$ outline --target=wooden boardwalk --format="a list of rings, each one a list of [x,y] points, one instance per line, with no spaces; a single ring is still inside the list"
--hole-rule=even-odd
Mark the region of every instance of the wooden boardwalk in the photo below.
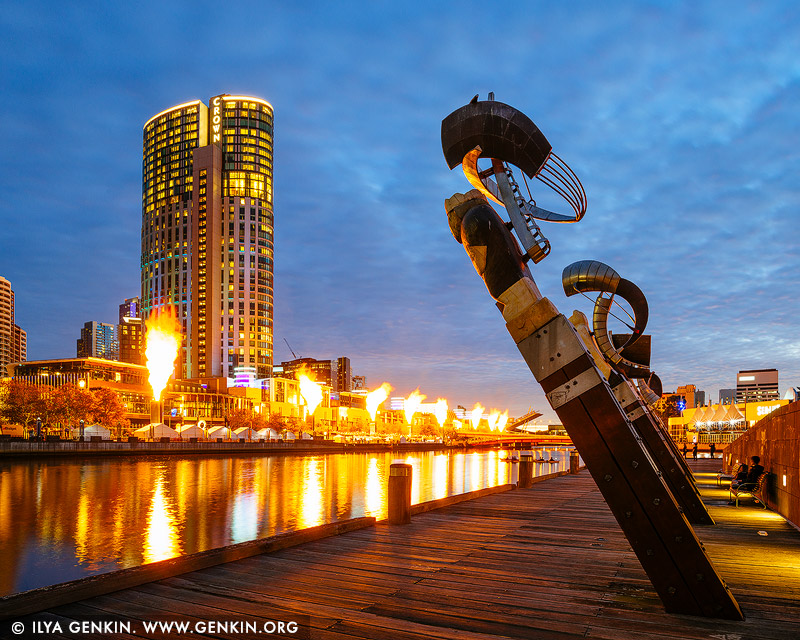
[[[717,489],[710,471],[719,461],[694,462],[715,526],[695,527],[718,571],[724,576],[748,618],[743,623],[666,614],[588,472],[552,479],[527,489],[495,494],[415,516],[410,525],[395,527],[383,524],[163,580],[19,618],[25,624],[60,621],[64,633],[48,637],[84,637],[66,633],[69,621],[123,620],[132,622],[132,632],[93,637],[123,638],[182,637],[270,637],[233,631],[202,634],[147,634],[141,621],[249,621],[260,625],[267,620],[288,620],[299,615],[303,633],[296,636],[333,640],[356,638],[380,639],[601,638],[611,639],[678,640],[712,638],[722,640],[785,640],[800,637],[800,533],[774,513],[751,506],[727,507],[727,490]]]

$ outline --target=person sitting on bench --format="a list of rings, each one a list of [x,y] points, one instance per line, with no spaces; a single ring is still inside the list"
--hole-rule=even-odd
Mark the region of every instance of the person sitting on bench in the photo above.
[[[737,469],[731,482],[731,486],[735,487],[742,483],[746,480],[748,473],[748,465],[745,463],[741,463]]]
[[[737,478],[732,481],[731,488],[744,492],[755,489],[758,484],[758,480],[765,471],[764,467],[760,463],[760,457],[756,455],[751,457],[752,464],[749,469],[746,476],[743,481],[736,482],[740,474],[737,473]],[[732,501],[728,504],[737,504]]]

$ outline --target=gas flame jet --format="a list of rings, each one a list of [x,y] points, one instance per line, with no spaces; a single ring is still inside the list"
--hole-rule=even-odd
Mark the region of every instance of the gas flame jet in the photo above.
[[[376,421],[376,415],[378,407],[388,398],[388,394],[392,390],[392,386],[388,383],[384,382],[379,388],[368,393],[366,397],[366,406],[372,422]]]
[[[496,410],[492,410],[489,415],[487,420],[489,429],[491,431],[496,431],[498,423],[500,417],[500,413]]]
[[[498,431],[504,431],[509,418],[507,409],[503,414],[500,415],[498,421],[497,425]]]
[[[442,427],[447,418],[448,410],[448,405],[446,399],[438,398],[434,407],[433,413],[438,423],[439,427]]]
[[[484,407],[481,406],[480,403],[476,403],[474,407],[470,413],[470,421],[472,425],[473,429],[477,429],[478,427],[484,411]]]
[[[415,389],[404,401],[404,412],[407,424],[411,426],[414,414],[418,411],[419,406],[426,397],[425,395],[419,393],[419,389]]]
[[[307,406],[308,415],[313,416],[315,410],[321,403],[323,399],[323,392],[321,386],[307,375],[302,368],[298,374],[300,393],[304,400]]]
[[[177,327],[177,323],[172,311],[168,309],[160,313],[154,312],[146,322],[146,348],[145,353],[150,384],[153,391],[153,399],[158,401],[170,377],[174,371],[174,365],[181,343],[182,337]]]

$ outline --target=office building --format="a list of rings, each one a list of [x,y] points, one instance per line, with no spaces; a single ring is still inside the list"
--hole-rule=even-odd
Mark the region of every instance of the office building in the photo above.
[[[132,364],[141,365],[146,365],[144,335],[144,329],[142,319],[134,317],[123,317],[120,323],[117,327],[117,332],[119,343],[119,361]]]
[[[728,388],[726,389],[719,389],[719,404],[734,404],[736,401],[736,388]]]
[[[122,304],[119,305],[119,324],[122,324],[125,318],[141,318],[140,309],[140,302],[138,297],[126,299]]]
[[[290,361],[282,362],[280,366],[281,375],[285,378],[296,379],[301,370],[305,371],[314,381],[329,387],[335,392],[351,392],[351,381],[352,377],[350,359],[346,357],[340,357],[335,360],[317,360],[313,358],[300,358]]]
[[[780,399],[778,383],[778,369],[762,369],[760,370],[747,370],[739,371],[737,376],[736,397],[736,403],[749,402],[765,402]]]
[[[199,100],[174,106],[153,116],[144,124],[143,145],[141,277],[141,316],[146,320],[152,314],[168,309],[175,313],[184,337],[176,372],[178,378],[234,377],[235,366],[256,366],[258,378],[269,378],[272,370],[273,276],[273,108],[261,98],[220,95],[210,98],[208,106]]]
[[[77,358],[91,357],[117,361],[119,357],[119,341],[117,335],[117,327],[112,324],[93,321],[85,323],[81,331],[81,336],[77,341]]]
[[[7,366],[13,363],[25,361],[27,356],[27,339],[26,332],[15,323],[15,295],[8,280],[0,275],[0,378],[5,377]]]

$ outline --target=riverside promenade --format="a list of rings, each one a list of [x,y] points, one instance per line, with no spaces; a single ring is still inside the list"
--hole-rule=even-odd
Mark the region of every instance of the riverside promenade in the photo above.
[[[587,638],[665,640],[707,639],[730,640],[783,640],[800,637],[800,533],[777,514],[746,503],[738,508],[727,505],[727,490],[716,487],[715,476],[721,460],[691,461],[715,525],[695,528],[720,574],[725,578],[747,618],[740,622],[667,614],[588,472],[552,478],[528,488],[499,492],[413,516],[411,525],[393,526],[381,523],[284,549],[176,576],[0,622],[0,635],[5,638],[13,620],[29,629],[59,622],[63,632],[48,637],[87,637],[67,632],[70,621],[126,621],[131,631],[91,637],[135,638],[204,637],[235,638],[269,636],[242,633],[241,629],[208,631],[208,621],[250,622],[259,625],[269,621],[297,619],[302,627],[296,637],[342,640],[351,638],[400,639]],[[155,620],[200,623],[207,633],[146,633],[142,622]]]

